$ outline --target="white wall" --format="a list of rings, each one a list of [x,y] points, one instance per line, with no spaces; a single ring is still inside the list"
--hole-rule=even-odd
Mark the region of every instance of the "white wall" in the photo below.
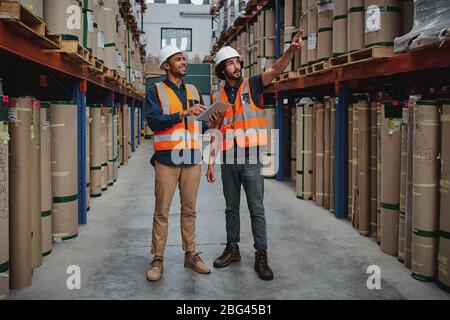
[[[209,13],[210,9],[210,5],[187,5],[165,4],[148,4],[148,8],[144,17],[144,30],[146,34],[147,46],[147,54],[157,57],[160,51],[161,39],[161,28],[192,28],[192,52],[187,52],[188,58],[193,59],[197,54],[201,62],[205,55],[209,54],[211,47],[211,39],[212,35],[211,24],[211,16],[198,16],[188,17],[180,15],[180,12],[194,12]]]

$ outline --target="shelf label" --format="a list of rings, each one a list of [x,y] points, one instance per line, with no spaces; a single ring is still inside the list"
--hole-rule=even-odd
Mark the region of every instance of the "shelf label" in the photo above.
[[[8,112],[8,116],[9,122],[14,123],[18,122],[17,121],[17,109],[9,109]]]
[[[365,29],[365,33],[374,32],[375,32],[381,29],[381,12],[380,7],[379,7],[375,5],[372,5],[367,8],[365,17],[366,23]]]
[[[312,33],[308,35],[308,50],[315,50],[317,46],[317,33]]]
[[[87,24],[88,32],[93,33],[94,31],[94,19],[93,12],[88,11],[87,14]]]
[[[48,131],[50,127],[50,122],[48,121],[44,121],[42,127],[43,131]]]
[[[98,33],[98,47],[100,48],[104,48],[105,46],[104,36],[104,32],[99,30]]]

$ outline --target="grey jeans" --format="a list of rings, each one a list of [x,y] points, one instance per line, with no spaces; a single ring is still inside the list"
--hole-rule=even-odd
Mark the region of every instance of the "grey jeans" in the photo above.
[[[241,185],[243,185],[246,195],[248,208],[250,212],[252,230],[254,241],[254,248],[257,250],[267,250],[267,244],[266,221],[263,201],[264,195],[264,179],[261,174],[261,164],[221,164],[221,175],[226,206],[225,214],[226,216],[226,221],[227,243],[239,243],[240,239],[240,209]]]

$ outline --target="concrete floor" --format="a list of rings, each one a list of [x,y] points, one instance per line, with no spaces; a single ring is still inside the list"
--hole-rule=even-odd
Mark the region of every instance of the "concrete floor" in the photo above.
[[[347,221],[335,219],[329,212],[317,207],[313,203],[298,200],[291,185],[266,179],[265,200],[268,224],[269,257],[276,279],[270,282],[260,281],[253,269],[254,257],[249,215],[243,193],[241,213],[241,249],[242,261],[220,270],[213,269],[210,275],[201,275],[183,267],[179,217],[179,196],[175,197],[170,215],[170,227],[163,279],[151,284],[145,278],[147,266],[151,260],[150,249],[152,218],[154,203],[154,171],[149,162],[151,151],[151,141],[146,140],[133,155],[128,165],[119,169],[119,180],[103,196],[92,201],[87,225],[80,227],[78,238],[70,242],[55,244],[53,253],[45,259],[43,265],[34,271],[33,284],[28,288],[11,291],[11,299],[450,299],[449,295],[437,288],[435,284],[416,281],[409,275],[409,271],[393,257],[383,254],[373,239],[359,236]],[[212,267],[213,260],[222,252],[225,239],[224,204],[220,179],[214,185],[209,185],[204,177],[204,167],[198,201],[197,236],[198,249],[204,261]],[[67,269],[72,264],[81,268],[81,290],[70,290],[66,289]],[[378,265],[381,269],[381,290],[367,290],[366,281],[369,276],[366,272],[369,265]]]

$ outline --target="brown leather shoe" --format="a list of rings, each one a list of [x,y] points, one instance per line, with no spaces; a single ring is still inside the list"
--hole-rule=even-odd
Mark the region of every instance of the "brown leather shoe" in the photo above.
[[[231,263],[233,262],[240,261],[241,259],[239,248],[238,244],[234,243],[228,243],[221,256],[216,259],[215,260],[213,264],[215,268],[222,268],[227,266]]]
[[[199,253],[194,254],[186,251],[185,256],[184,267],[189,268],[195,271],[196,272],[203,274],[209,274],[211,271],[201,259],[199,256]]]
[[[261,280],[272,280],[274,277],[273,272],[269,266],[268,264],[267,251],[265,250],[259,250],[255,252],[255,270]]]
[[[147,271],[147,280],[150,281],[156,281],[160,279],[162,275],[163,271],[163,258],[161,257],[154,257],[154,258],[149,267]]]

